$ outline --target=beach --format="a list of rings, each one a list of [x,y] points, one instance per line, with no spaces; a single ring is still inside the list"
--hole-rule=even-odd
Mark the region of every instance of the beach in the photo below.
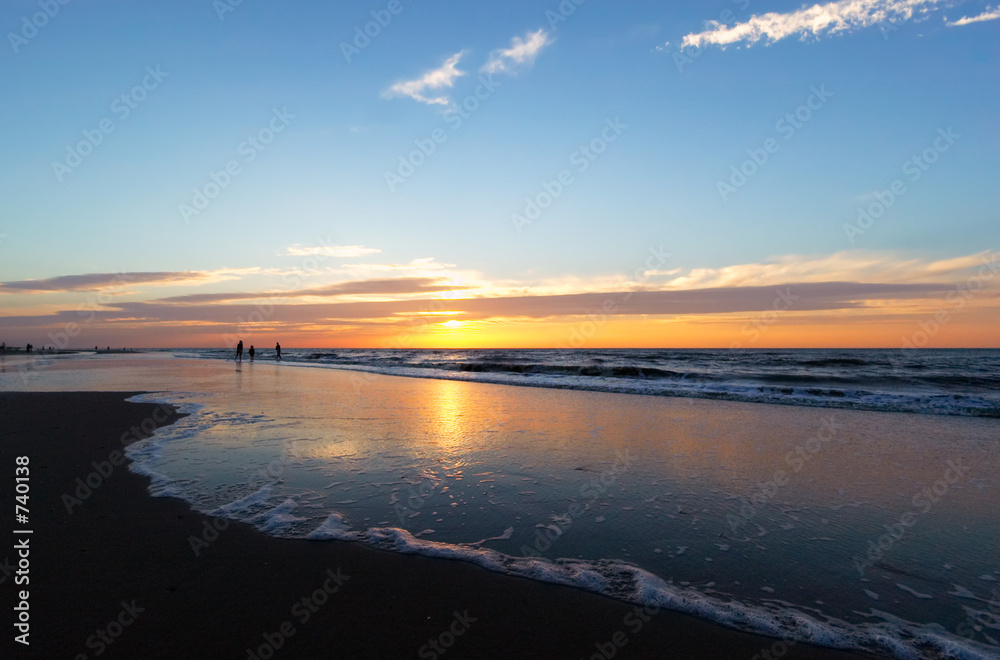
[[[0,71],[7,122],[0,227],[0,604],[0,658],[142,658],[693,659],[886,658],[901,660],[1000,660],[1000,250],[996,243],[1000,0],[836,0],[816,3],[550,2],[89,2],[22,0],[0,3],[13,56]]]
[[[25,368],[9,358],[0,370],[5,465],[24,455],[31,461],[32,653],[172,657],[443,657],[636,658],[687,657],[945,657],[951,648],[973,658],[996,657],[989,620],[998,534],[990,522],[996,484],[995,419],[860,411],[411,378],[300,365],[178,358],[155,354],[57,356]]]
[[[251,658],[268,656],[267,646],[279,646],[273,657],[434,658],[433,639],[446,652],[437,657],[472,658],[589,658],[611,649],[620,658],[751,658],[776,645],[773,639],[733,631],[690,616],[667,611],[650,611],[577,589],[496,574],[467,563],[378,551],[357,543],[330,541],[316,542],[272,538],[234,521],[217,530],[217,520],[195,513],[180,499],[148,497],[148,479],[118,466],[69,516],[61,496],[73,493],[78,476],[85,479],[120,446],[121,435],[162,413],[156,404],[125,403],[126,393],[0,393],[0,411],[4,440],[0,448],[3,464],[13,466],[15,456],[29,455],[32,469],[31,649],[4,644],[19,657],[143,657]],[[782,658],[845,658],[861,656],[794,643]],[[196,556],[191,547],[192,537],[207,543]],[[135,622],[116,627],[122,612]]]

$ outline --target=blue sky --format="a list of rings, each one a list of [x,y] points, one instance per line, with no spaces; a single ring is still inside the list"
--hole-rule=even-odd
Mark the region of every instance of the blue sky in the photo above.
[[[480,285],[482,294],[606,291],[610,281],[627,281],[652,247],[672,254],[643,284],[665,288],[779,281],[779,276],[730,282],[718,273],[748,265],[784,263],[792,281],[824,279],[808,264],[827,263],[826,280],[870,281],[873,262],[885,282],[925,281],[940,271],[929,264],[996,250],[1000,20],[996,5],[977,1],[869,0],[814,5],[779,1],[582,3],[563,21],[550,21],[560,2],[453,3],[400,1],[390,23],[348,62],[343,47],[390,2],[267,2],[248,0],[226,12],[210,0],[151,3],[70,1],[34,33],[22,24],[40,11],[39,2],[4,2],[0,109],[6,126],[0,162],[0,283],[119,272],[219,273],[153,291],[139,287],[116,294],[136,301],[186,293],[277,289],[279,275],[301,265],[303,247],[364,246],[368,251],[332,250],[308,283],[316,287],[366,277],[427,276]],[[0,295],[11,315],[45,315],[75,302],[79,291],[48,290],[44,295]],[[874,225],[850,242],[843,227],[897,179],[907,187]],[[574,180],[537,220],[517,231],[511,219],[566,169]],[[447,139],[393,191],[385,176],[436,130]],[[718,185],[770,138],[779,146],[742,186],[723,200]],[[182,208],[233,160],[240,170],[204,211],[185,219]],[[947,130],[958,136],[917,181],[910,181],[902,166]],[[577,149],[600,136],[608,120],[626,127],[582,173],[571,159]],[[69,173],[55,165],[104,120],[115,128]],[[491,60],[493,90],[457,129],[447,114],[474,93]],[[820,87],[832,93],[791,136],[775,129]],[[287,124],[262,151],[244,142],[268,126],[276,110]],[[125,118],[113,103],[145,79],[148,87]],[[460,75],[440,73],[450,58]],[[428,73],[441,87],[416,84]],[[707,269],[717,277],[689,277]]]

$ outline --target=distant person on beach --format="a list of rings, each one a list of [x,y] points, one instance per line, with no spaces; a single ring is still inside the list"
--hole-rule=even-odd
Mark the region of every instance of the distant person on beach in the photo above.
[[[29,353],[31,352],[33,347],[32,346],[29,342],[26,346],[26,352]]]
[[[254,361],[255,351],[254,347],[255,346],[251,345],[249,351],[249,355],[251,363],[252,362]]]
[[[236,355],[235,359],[238,361],[242,361],[243,347],[243,343],[240,339],[236,348]]]
[[[276,354],[276,360],[280,360],[282,359],[281,354],[281,348],[280,343],[276,343],[276,348],[275,346]]]

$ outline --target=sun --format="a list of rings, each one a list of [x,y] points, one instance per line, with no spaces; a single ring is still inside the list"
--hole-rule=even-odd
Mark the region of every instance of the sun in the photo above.
[[[451,329],[455,329],[460,328],[466,325],[466,323],[462,321],[453,319],[448,321],[441,324],[444,327]]]

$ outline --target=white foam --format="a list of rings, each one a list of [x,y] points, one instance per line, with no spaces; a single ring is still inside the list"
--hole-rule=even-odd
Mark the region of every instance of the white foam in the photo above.
[[[345,521],[344,516],[339,513],[333,513],[318,527],[304,537],[311,540],[330,540],[353,541],[359,540],[360,535],[359,532],[351,531],[351,525]]]
[[[900,589],[907,592],[916,597],[922,599],[931,599],[934,597],[931,595],[918,592],[912,588],[906,585],[900,583],[896,583],[896,586]]]
[[[195,437],[211,426],[202,417],[205,406],[185,400],[189,397],[202,395],[187,393],[172,393],[173,401],[166,401],[161,394],[150,393],[137,395],[127,398],[127,402],[164,404],[176,407],[178,413],[186,416],[169,425],[155,429],[151,437],[135,441],[124,448],[124,454],[129,460],[128,470],[150,478],[149,494],[156,497],[180,497],[183,490],[176,487],[173,480],[157,470],[162,460],[164,443]]]
[[[294,499],[289,498],[276,507],[270,510],[257,515],[251,519],[255,524],[259,530],[266,533],[282,531],[290,525],[297,522],[302,522],[307,519],[294,516],[290,513],[298,506]]]
[[[467,544],[460,544],[472,547],[479,546],[489,541],[496,540],[509,540],[513,535],[515,531],[515,527],[508,527],[501,535],[493,537],[486,538],[476,542]],[[416,535],[420,537],[420,534]]]
[[[973,599],[978,600],[974,593],[965,587],[957,584],[953,584],[954,588],[954,591],[948,592],[948,594],[961,598]]]
[[[270,498],[272,493],[274,484],[268,483],[256,491],[244,497],[219,507],[209,513],[209,515],[220,517],[232,517],[239,512],[244,511],[250,507],[264,503]]]

